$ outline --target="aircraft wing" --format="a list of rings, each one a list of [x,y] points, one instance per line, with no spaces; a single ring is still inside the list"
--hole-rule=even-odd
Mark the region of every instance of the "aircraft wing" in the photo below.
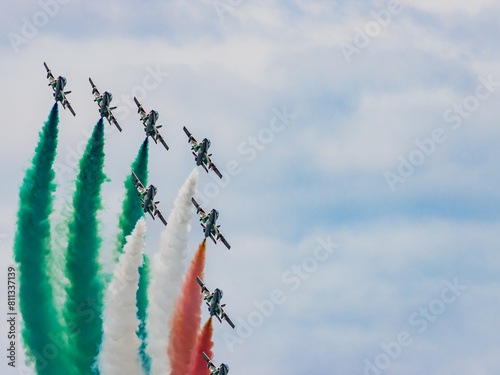
[[[200,215],[200,217],[204,217],[206,216],[206,212],[203,209],[193,197],[192,199],[192,203],[193,203],[197,210],[197,214],[200,214],[201,211],[202,215]]]
[[[53,75],[45,62],[44,63],[44,67],[46,68],[47,74],[47,78],[52,81],[52,80],[56,80],[55,79]]]
[[[196,278],[198,283],[201,287],[202,289],[206,288],[205,285],[201,279],[197,276]]]
[[[217,229],[218,234],[217,239],[221,241],[228,249],[228,251],[231,247],[230,245],[222,234],[218,228]]]
[[[64,94],[63,95],[63,103],[65,103],[66,104],[62,106],[64,106],[71,112],[73,116],[76,116],[76,114],[73,109],[71,105]]]
[[[216,166],[211,160],[209,156],[207,156],[208,162],[208,169],[212,169],[216,174],[218,177],[222,179],[222,177],[223,177],[221,173]]]
[[[221,306],[221,315],[222,319],[224,319],[234,330],[235,326],[234,324],[231,320],[227,314],[227,312],[226,314]]]
[[[89,81],[92,87],[92,95],[93,93],[96,97],[96,98],[101,96],[97,88],[89,76]],[[93,100],[96,101],[96,100],[97,99]]]
[[[183,129],[186,134],[188,137],[188,143],[190,143],[192,150],[193,150],[197,151],[199,147],[199,144],[186,127],[184,125]]]
[[[208,367],[210,371],[214,371],[218,369],[216,367],[207,355],[203,352],[202,353],[202,354],[205,360],[207,361]]]
[[[113,114],[112,115],[111,109],[107,110],[109,111],[108,121],[110,124],[114,124],[118,129],[121,133],[122,130]]]
[[[217,244],[217,241],[216,240],[212,234],[211,232],[210,235],[209,235],[212,240],[214,243],[215,244]],[[205,228],[205,227],[202,223],[202,227]]]
[[[191,143],[193,141],[197,143],[199,143],[196,140],[185,126],[184,125],[183,129],[186,134],[188,137],[188,143]]]
[[[73,109],[70,103],[68,102],[67,101],[67,106],[70,111],[73,115],[74,116],[76,116],[76,114]]]
[[[134,172],[132,172],[132,176],[134,181],[136,185],[138,184],[144,188],[144,187],[139,179]]]
[[[206,296],[210,294],[210,292],[208,288],[205,285],[201,279],[197,276],[197,281],[198,283],[201,287],[201,293],[202,293]]]
[[[138,112],[141,116],[141,118],[146,115],[146,112],[142,106],[139,102],[135,96],[134,99],[134,100],[136,104],[138,107]]]
[[[136,188],[138,191],[140,195],[144,195],[146,193],[146,189],[145,188],[139,179],[134,172],[132,172],[132,176],[134,180]]]
[[[161,135],[160,134],[158,130],[156,128],[157,138],[162,144],[166,149],[167,150],[169,150],[169,147],[168,146]]]
[[[155,203],[154,207],[155,205],[155,214],[162,222],[165,226],[167,226],[167,222],[163,216],[160,211],[157,207]]]

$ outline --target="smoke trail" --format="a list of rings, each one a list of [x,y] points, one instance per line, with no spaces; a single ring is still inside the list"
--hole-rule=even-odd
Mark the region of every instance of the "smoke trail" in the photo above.
[[[115,254],[117,260],[125,244],[125,237],[130,234],[133,229],[135,224],[144,214],[141,202],[138,196],[134,181],[130,172],[125,181],[126,195],[122,207],[122,213],[119,218],[119,232],[117,238],[117,246]],[[146,253],[144,256],[143,265],[140,269],[140,276],[139,287],[137,291],[137,315],[140,321],[139,329],[137,333],[142,342],[140,352],[144,367],[149,374],[150,360],[149,356],[145,352],[147,333],[145,327],[146,312],[148,303],[147,292],[149,281],[149,259]],[[145,186],[147,186],[148,174],[148,137],[146,137],[140,148],[137,156],[131,166],[131,172],[133,171]]]
[[[70,363],[65,353],[61,351],[66,339],[63,329],[58,320],[54,302],[53,290],[47,274],[47,258],[50,254],[50,225],[48,219],[53,206],[53,194],[55,190],[54,178],[55,174],[52,168],[56,153],[59,120],[57,102],[52,108],[47,121],[39,135],[39,140],[31,166],[27,171],[20,190],[19,207],[17,218],[17,229],[14,241],[14,256],[18,266],[19,288],[19,305],[23,320],[22,335],[24,343],[27,347],[27,360],[33,362],[37,375],[55,375],[73,373]],[[58,355],[54,357],[54,350],[58,351]]]
[[[78,370],[79,375],[91,374],[102,336],[102,304],[103,284],[99,274],[100,268],[98,259],[101,240],[98,234],[98,226],[97,213],[101,206],[101,186],[106,178],[103,172],[104,156],[103,148],[104,143],[103,121],[101,118],[96,125],[86,147],[84,154],[79,164],[79,173],[76,183],[76,189],[73,199],[74,214],[69,226],[66,273],[70,284],[67,290],[67,299],[64,314],[65,319],[70,329],[69,349],[73,361]]]
[[[189,367],[188,375],[210,375],[210,371],[207,366],[207,362],[205,360],[202,355],[203,351],[209,358],[213,358],[213,353],[212,349],[214,344],[212,341],[213,326],[212,325],[212,319],[211,316],[202,329],[201,333],[198,337],[196,345],[193,349],[190,362]]]
[[[128,237],[118,264],[114,271],[112,280],[108,287],[103,310],[103,320],[104,334],[98,361],[101,374],[106,375],[143,375],[139,354],[139,348],[141,343],[136,334],[139,324],[136,312],[136,296],[139,280],[139,269],[143,263],[144,239],[146,232],[146,226],[144,218],[140,218],[133,231]]]
[[[139,285],[136,296],[137,300],[137,316],[140,322],[137,335],[141,341],[139,351],[144,369],[148,375],[150,373],[151,359],[146,352],[147,335],[146,324],[148,301],[148,291],[150,275],[150,258],[144,253],[143,266],[139,268],[139,272],[140,276]]]
[[[206,249],[206,239],[204,239],[200,245],[192,261],[189,269],[186,275],[180,296],[176,303],[174,312],[171,323],[171,330],[168,351],[169,361],[176,364],[172,368],[171,375],[185,375],[189,368],[189,361],[191,357],[191,353],[196,343],[201,321],[201,305],[203,298],[200,292],[200,287],[196,280],[196,277],[204,278],[205,255]]]
[[[124,183],[126,191],[125,198],[122,205],[122,212],[119,218],[119,232],[117,237],[116,260],[119,257],[125,244],[125,237],[131,233],[136,223],[144,214],[141,202],[138,196],[134,181],[130,172]],[[137,156],[131,166],[131,171],[135,172],[135,173],[144,185],[147,186],[148,172],[148,138],[146,138],[140,148]]]
[[[151,374],[156,375],[164,375],[170,372],[170,364],[166,353],[169,334],[169,323],[173,311],[174,303],[178,296],[181,288],[185,266],[183,262],[187,255],[187,247],[188,235],[191,227],[190,222],[193,212],[193,206],[190,199],[195,195],[198,176],[198,170],[194,169],[179,192],[174,204],[174,208],[168,219],[168,225],[162,234],[159,252],[154,256],[151,274],[151,282],[149,290],[149,303],[147,323],[148,341],[147,352],[151,358]]]

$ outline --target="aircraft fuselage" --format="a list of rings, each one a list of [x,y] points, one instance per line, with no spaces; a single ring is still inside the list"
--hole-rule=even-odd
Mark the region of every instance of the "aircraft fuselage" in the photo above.
[[[145,213],[154,211],[153,210],[154,204],[153,205],[155,195],[156,193],[156,187],[152,185],[150,185],[148,189],[144,198],[144,203],[143,208]]]
[[[212,299],[211,299],[210,303],[210,307],[209,311],[211,316],[218,314],[218,312],[221,301],[223,294],[222,290],[221,290],[217,288],[213,293]]]
[[[209,139],[205,138],[199,145],[200,145],[197,156],[196,160],[197,166],[198,166],[202,165],[204,158],[207,156],[209,147],[210,148],[211,143]]]
[[[145,130],[147,136],[150,136],[156,139],[156,122],[159,116],[158,112],[153,110],[148,114]]]
[[[112,94],[106,91],[102,96],[102,99],[100,105],[100,111],[101,117],[107,117],[109,114],[109,108],[113,97]]]
[[[209,237],[212,232],[217,232],[215,231],[216,225],[216,221],[218,217],[218,211],[214,209],[210,212],[210,213],[208,218],[205,224],[205,231],[204,229],[205,238]]]
[[[229,369],[228,365],[227,365],[223,363],[222,363],[220,367],[219,366],[219,371],[218,375],[227,375],[229,373]]]
[[[63,91],[67,81],[65,77],[59,76],[56,81],[54,89],[55,89],[54,96],[56,101],[61,101],[62,103],[63,97]]]

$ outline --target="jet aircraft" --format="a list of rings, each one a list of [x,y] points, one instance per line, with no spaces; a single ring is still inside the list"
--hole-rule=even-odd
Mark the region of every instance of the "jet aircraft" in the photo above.
[[[106,91],[101,95],[97,88],[90,77],[89,79],[90,83],[92,87],[92,94],[95,96],[94,101],[96,101],[98,105],[101,118],[104,117],[108,120],[109,124],[114,124],[118,129],[121,133],[122,130],[114,116],[111,111],[118,107],[109,107],[113,97],[112,94]]]
[[[49,86],[51,86],[54,91],[53,95],[54,95],[55,100],[61,102],[63,108],[67,108],[75,117],[76,115],[71,105],[65,96],[72,91],[64,91],[67,81],[65,77],[60,76],[56,79],[53,75],[45,62],[44,61],[44,65],[47,71],[47,77],[49,80]]]
[[[186,127],[183,127],[184,131],[188,137],[188,142],[191,145],[192,153],[195,157],[196,165],[199,166],[201,165],[205,170],[208,174],[208,170],[211,169],[221,178],[223,177],[221,173],[209,157],[213,154],[208,154],[208,150],[211,144],[210,140],[206,138],[199,144]]]
[[[207,355],[203,352],[202,354],[208,365],[208,369],[210,370],[211,374],[212,375],[227,375],[229,372],[229,366],[223,363],[217,368]]]
[[[157,192],[157,188],[153,185],[150,185],[147,190],[133,171],[132,174],[135,184],[137,190],[138,190],[143,207],[144,213],[149,213],[154,220],[156,215],[162,222],[166,227],[167,223],[163,216],[159,210],[156,205],[160,202],[158,201],[154,202],[154,198]]]
[[[218,211],[213,208],[208,215],[193,197],[192,202],[196,208],[199,216],[200,223],[203,228],[205,238],[209,237],[217,244],[216,240],[220,240],[230,250],[230,246],[218,228],[221,226],[216,224],[216,221],[219,215]]]
[[[235,325],[234,324],[226,313],[225,313],[223,308],[226,304],[221,304],[221,300],[223,296],[223,291],[217,288],[211,294],[209,290],[205,285],[201,279],[197,275],[197,281],[201,287],[201,292],[204,296],[207,306],[211,316],[216,316],[218,320],[222,323],[222,319],[226,320],[230,326],[234,329]]]
[[[156,122],[159,116],[158,112],[152,109],[148,114],[144,109],[137,99],[138,98],[134,97],[134,101],[138,107],[138,113],[139,113],[145,129],[146,136],[150,136],[155,142],[160,141],[167,150],[169,150],[168,146],[157,129],[162,127],[162,125],[156,125]]]

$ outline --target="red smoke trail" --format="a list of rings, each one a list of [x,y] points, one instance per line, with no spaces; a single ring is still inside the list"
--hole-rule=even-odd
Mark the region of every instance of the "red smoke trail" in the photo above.
[[[213,326],[212,325],[212,318],[210,318],[205,324],[200,335],[199,334],[197,342],[192,352],[188,375],[211,375],[206,362],[202,355],[203,351],[211,359],[213,358],[213,354],[212,349],[214,344],[212,341]]]
[[[203,278],[204,272],[205,260],[206,240],[202,241],[192,261],[184,282],[179,299],[177,300],[171,322],[171,330],[167,352],[169,358],[172,365],[171,375],[185,375],[188,370],[191,357],[191,353],[196,343],[201,322],[201,308],[203,297],[200,291],[200,287],[196,280],[196,276]]]

